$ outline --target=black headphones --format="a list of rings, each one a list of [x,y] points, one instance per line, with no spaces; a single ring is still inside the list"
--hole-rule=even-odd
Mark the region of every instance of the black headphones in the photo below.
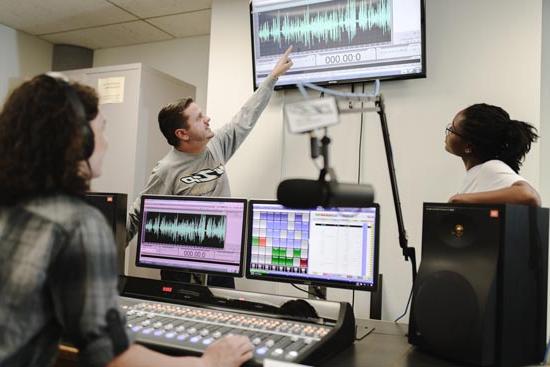
[[[80,127],[82,138],[82,160],[88,160],[94,151],[94,135],[89,122],[86,118],[86,115],[84,107],[74,88],[64,78],[63,74],[53,73],[45,73],[46,76],[54,80],[59,86],[63,88],[65,96],[75,116],[75,123]]]

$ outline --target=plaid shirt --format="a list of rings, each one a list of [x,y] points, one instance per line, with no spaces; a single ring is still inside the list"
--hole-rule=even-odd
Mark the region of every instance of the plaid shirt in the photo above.
[[[104,366],[127,346],[127,339],[122,342],[122,350],[115,334],[127,338],[124,326],[124,318],[120,314],[118,307],[116,251],[112,232],[102,214],[79,199],[62,195],[34,199],[12,207],[0,207],[0,367],[21,366],[49,366],[54,363],[61,336],[79,349],[80,364],[84,366]],[[109,310],[111,318],[115,312],[115,322],[107,322],[106,315]]]

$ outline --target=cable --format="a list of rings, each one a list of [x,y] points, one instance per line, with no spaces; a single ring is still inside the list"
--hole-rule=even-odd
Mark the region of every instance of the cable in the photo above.
[[[359,141],[358,154],[359,152],[358,159],[358,170],[357,183],[360,184],[361,182],[361,174],[362,158],[361,160],[362,154],[362,145],[363,133],[364,119],[363,106],[365,104],[361,101],[361,111],[360,128]],[[355,312],[354,306],[355,290],[352,290],[352,308]],[[351,93],[355,93],[354,83],[352,84]],[[364,93],[365,88],[365,84],[362,82],[362,93]],[[356,338],[356,340],[362,340],[368,333],[366,335],[359,339]],[[352,103],[350,100],[350,108],[352,107]]]
[[[405,310],[404,310],[403,314],[402,314],[394,320],[394,322],[398,322],[399,320],[405,316],[408,311],[408,310],[412,296],[414,284],[413,282],[413,286],[411,286],[410,294],[409,295]]]
[[[287,124],[286,117],[286,113],[283,112],[282,137],[281,161],[281,163],[280,175],[281,181],[285,176],[285,167],[286,153],[285,155],[286,147],[286,136],[285,127]],[[282,97],[282,106],[284,112],[284,110],[286,102],[286,94],[285,90],[283,90]]]
[[[364,113],[363,109],[364,107],[364,103],[362,100],[361,104],[360,127],[359,141],[359,145],[358,152],[359,150],[358,164],[358,172],[357,183],[359,184],[361,183],[361,179],[362,153],[362,142],[363,138],[364,120]],[[362,86],[362,92],[364,95],[365,88],[365,84],[363,81]],[[352,87],[352,89],[352,94],[354,91]],[[350,103],[351,105],[351,100]]]
[[[317,298],[323,299],[324,298],[320,297],[316,294],[300,288],[293,283],[290,283],[290,285],[299,290],[303,292],[313,296]]]

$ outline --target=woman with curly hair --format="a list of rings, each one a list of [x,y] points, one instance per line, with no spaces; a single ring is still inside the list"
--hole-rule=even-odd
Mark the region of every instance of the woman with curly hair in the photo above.
[[[118,308],[116,249],[111,231],[101,213],[84,202],[82,197],[89,186],[89,180],[101,174],[101,165],[107,146],[104,134],[105,120],[98,110],[98,99],[94,89],[47,75],[40,75],[24,83],[9,96],[0,115],[0,313],[0,366],[50,366],[54,363],[61,335],[79,350],[80,365],[91,366],[221,366],[234,367],[252,357],[252,347],[247,338],[240,336],[227,337],[211,345],[201,357],[169,357],[129,342],[124,317]]]
[[[522,162],[529,151],[532,143],[536,141],[538,136],[535,128],[528,123],[511,119],[508,113],[500,107],[484,104],[475,104],[459,112],[455,117],[452,123],[447,126],[445,144],[446,150],[462,159],[466,169],[466,176],[459,193],[450,198],[450,202],[463,203],[508,203],[540,206],[541,202],[539,194],[519,173]]]

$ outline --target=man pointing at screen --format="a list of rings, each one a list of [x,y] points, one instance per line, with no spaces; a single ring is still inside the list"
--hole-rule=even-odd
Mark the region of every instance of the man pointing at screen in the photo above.
[[[159,128],[172,148],[169,153],[156,164],[143,191],[139,195],[129,212],[127,222],[127,242],[134,237],[138,229],[140,210],[140,199],[143,194],[231,197],[229,183],[225,169],[225,165],[251,131],[269,101],[278,77],[286,72],[293,64],[289,56],[293,46],[290,46],[276,64],[270,74],[241,108],[231,121],[215,132],[210,129],[210,119],[191,98],[185,98],[163,108],[158,114]],[[191,275],[175,271],[161,270],[161,277],[165,280],[189,281]],[[212,276],[208,281],[209,285],[223,286],[234,288],[234,278]]]

